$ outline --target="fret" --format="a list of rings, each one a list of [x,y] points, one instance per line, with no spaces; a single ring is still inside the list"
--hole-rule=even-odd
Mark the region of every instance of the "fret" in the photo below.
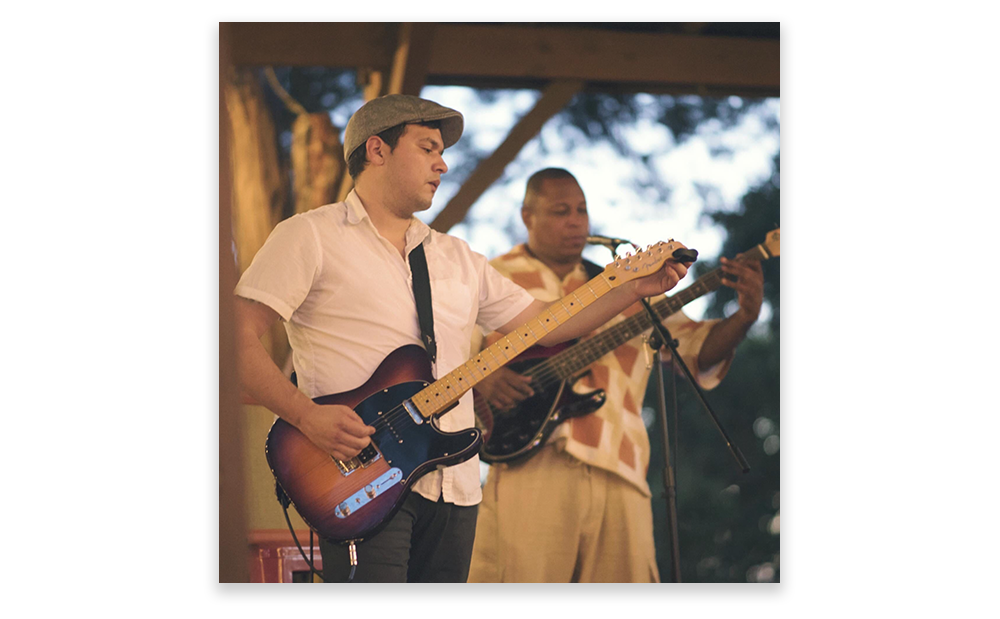
[[[444,391],[449,397],[456,398],[461,397],[456,385],[455,386],[454,381],[451,377],[450,378],[450,374],[444,378],[440,381],[443,385]]]
[[[548,324],[555,320],[556,325],[554,326],[559,326],[559,321],[555,319],[554,315],[549,310],[545,310],[535,319],[542,327],[548,333],[552,331],[555,327],[549,328]],[[544,317],[547,313],[548,317]]]
[[[560,381],[568,378],[606,354],[652,327],[652,318],[645,312],[641,312],[600,333],[569,348],[532,368],[532,375],[538,376],[554,372]],[[651,306],[655,317],[661,321],[681,310],[684,305],[722,286],[722,271],[718,267],[704,275],[686,289],[670,297],[663,298]],[[559,306],[571,316],[580,310],[577,305],[586,306],[579,293],[585,292],[582,287],[560,300]],[[762,244],[748,252],[737,255],[735,259],[766,259],[773,257]],[[599,284],[610,285],[603,278]]]
[[[471,384],[468,386],[473,386],[485,377],[486,375],[479,372],[477,369],[478,364],[474,364],[470,365],[469,361],[464,365],[467,372],[471,377]]]
[[[502,365],[511,360],[516,354],[516,353],[512,355],[507,352],[511,349],[509,345],[505,346],[501,346],[503,340],[499,340],[499,341],[489,348],[493,348],[495,347],[497,351],[504,356],[504,361],[500,363]]]
[[[558,305],[554,304],[549,308],[553,315],[560,324],[571,318],[573,314],[561,299]]]
[[[564,311],[565,311],[567,315],[567,319],[573,316],[573,314],[568,307],[565,302],[566,297],[564,297],[559,300],[559,304]]]
[[[526,329],[530,332],[530,334],[533,339],[533,343],[538,341],[540,339],[536,333],[535,332],[531,325],[531,323],[527,323],[524,327]]]
[[[614,287],[603,273],[548,307],[532,320],[518,328],[482,351],[474,360],[469,360],[414,396],[412,400],[422,415],[429,418],[449,405],[497,369],[536,343]],[[561,353],[536,367],[533,376],[549,376],[538,369],[544,365],[546,370],[566,375],[581,363],[589,364],[585,357],[592,356],[596,359],[606,353],[609,340],[601,338],[599,347],[592,343],[583,355]],[[630,340],[632,331],[619,331],[610,335],[612,345],[622,337]]]
[[[510,338],[510,334],[498,341],[498,345],[501,342],[506,342],[505,349],[509,349],[513,351],[513,355],[516,356],[525,349],[518,350],[516,341]]]
[[[494,371],[506,363],[506,358],[502,361],[499,360],[493,350],[496,346],[490,346],[483,352],[488,352],[493,359],[494,363],[496,363],[497,367],[498,368],[494,368]]]
[[[599,295],[596,294],[591,287],[587,284],[578,288],[574,291],[574,295],[576,295],[578,300],[585,305],[590,303],[597,299]],[[594,298],[589,301],[585,302],[576,294],[583,288],[585,292],[589,292]]]

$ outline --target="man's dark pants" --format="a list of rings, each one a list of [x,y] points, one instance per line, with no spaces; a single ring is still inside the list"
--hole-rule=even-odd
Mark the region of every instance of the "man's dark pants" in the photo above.
[[[372,538],[356,545],[358,562],[353,582],[467,582],[474,539],[478,505],[463,507],[441,501],[434,502],[411,492],[388,525]],[[351,568],[347,546],[320,540],[325,582],[347,582]]]

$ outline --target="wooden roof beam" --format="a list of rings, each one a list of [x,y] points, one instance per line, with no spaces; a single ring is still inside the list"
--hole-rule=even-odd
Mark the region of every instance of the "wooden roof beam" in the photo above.
[[[547,121],[561,110],[583,88],[583,82],[576,80],[566,80],[553,83],[545,90],[533,109],[526,114],[517,122],[503,142],[492,154],[481,162],[455,195],[429,226],[443,233],[462,220],[473,204],[490,186],[500,178],[507,164],[515,158],[526,143],[536,135]]]
[[[676,88],[689,92],[710,92],[725,95],[742,91],[777,97],[780,85],[780,41],[772,39],[661,33],[637,33],[583,28],[444,23],[440,24],[412,24],[406,66],[413,66],[415,56],[427,55],[417,62],[427,71],[406,68],[404,91],[415,89],[419,73],[424,73],[424,83],[516,88],[534,87],[560,80],[585,80],[591,88],[604,84],[620,92],[653,92]],[[232,62],[237,65],[368,67],[388,74],[396,59],[399,23],[232,23]],[[421,29],[432,29],[433,37],[421,35]]]
[[[561,80],[575,79],[629,84],[641,90],[644,85],[692,84],[710,86],[778,89],[780,81],[779,40],[677,34],[637,33],[577,28],[439,24],[434,39],[428,73],[435,83],[447,83],[450,79],[470,77],[487,78]]]

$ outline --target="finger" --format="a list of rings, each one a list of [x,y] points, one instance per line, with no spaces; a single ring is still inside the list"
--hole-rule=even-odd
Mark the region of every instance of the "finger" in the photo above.
[[[341,429],[357,437],[368,437],[375,429],[366,425],[359,415],[351,409],[347,409],[341,417]]]
[[[721,270],[726,273],[740,278],[751,276],[753,270],[738,262],[728,261],[721,264]]]
[[[527,395],[522,393],[520,390],[513,385],[504,385],[500,395],[512,405],[521,401],[527,397]]]
[[[338,437],[337,445],[340,449],[347,450],[353,450],[355,454],[366,447],[367,447],[370,442],[369,436],[359,437],[346,434],[343,434]]]
[[[675,262],[670,262],[669,265],[670,269],[677,275],[678,281],[684,277],[688,273],[688,268],[683,264]]]
[[[508,383],[509,388],[514,392],[512,393],[526,397],[530,396],[534,393],[530,385],[530,379],[527,381],[517,381]]]
[[[338,459],[345,460],[349,460],[355,457],[360,453],[361,449],[349,449],[341,448],[337,451],[341,451],[344,455]]]

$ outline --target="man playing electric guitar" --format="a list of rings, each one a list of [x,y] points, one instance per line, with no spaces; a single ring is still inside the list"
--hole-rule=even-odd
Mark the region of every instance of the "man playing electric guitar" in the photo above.
[[[408,345],[421,345],[410,263],[412,250],[423,247],[429,274],[437,354],[433,377],[440,378],[468,360],[471,334],[475,326],[508,334],[549,307],[503,277],[461,240],[432,230],[412,215],[429,207],[447,167],[442,153],[461,136],[464,120],[459,112],[413,96],[391,95],[368,102],[349,120],[345,137],[345,156],[355,187],[344,202],[324,206],[289,218],[276,227],[236,286],[238,366],[243,389],[318,448],[338,461],[349,461],[363,452],[378,432],[347,405],[315,403],[313,398],[350,391],[366,383],[388,355]],[[413,476],[413,490],[380,531],[357,545],[357,581],[465,582],[468,571],[480,492],[478,458]],[[667,258],[647,275],[623,282],[537,340],[548,346],[587,333],[640,299],[672,289],[688,270],[683,264]],[[283,320],[292,349],[299,387],[293,386],[266,353],[259,339],[277,320]],[[348,548],[321,541],[326,581],[346,581],[349,569]],[[463,397],[457,407],[437,419],[440,430],[455,432],[474,427],[471,397]]]
[[[592,414],[567,420],[558,426],[545,445],[528,458],[491,466],[479,515],[469,582],[659,582],[655,556],[650,492],[646,479],[649,460],[649,440],[640,414],[649,374],[642,338],[634,338],[598,360],[578,383],[581,391],[604,389],[607,402]],[[499,271],[543,301],[561,297],[589,279],[581,260],[589,229],[586,198],[576,179],[566,170],[551,168],[539,171],[529,179],[521,214],[528,232],[528,242],[491,261]],[[727,372],[736,347],[758,316],[763,298],[763,276],[759,262],[741,263],[723,260],[722,271],[738,279],[723,281],[738,291],[739,310],[727,319],[693,322],[679,311],[664,321],[679,343],[679,350],[705,390],[715,387]],[[507,409],[534,393],[529,379],[503,367],[478,385],[477,390],[494,409]],[[643,310],[637,302],[611,323]]]

